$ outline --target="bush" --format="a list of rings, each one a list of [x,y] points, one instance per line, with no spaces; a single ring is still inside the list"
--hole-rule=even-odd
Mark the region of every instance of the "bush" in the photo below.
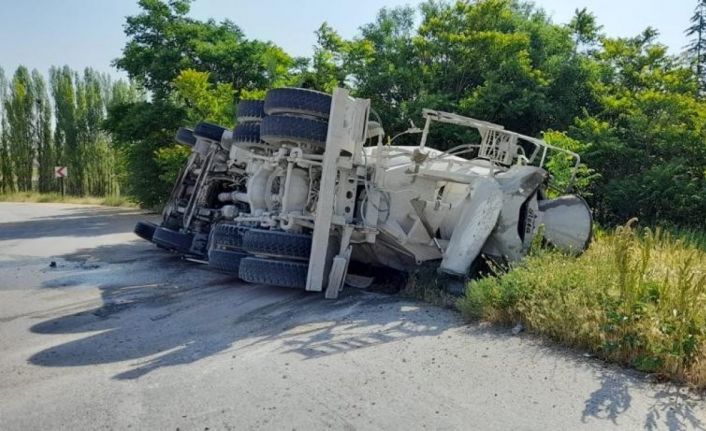
[[[613,233],[600,236],[586,253],[577,258],[566,256],[554,251],[538,251],[508,272],[471,282],[466,295],[456,304],[468,319],[484,319],[510,324],[521,320],[528,329],[568,345],[587,349],[606,359],[649,372],[662,373],[702,388],[706,386],[706,254],[697,242],[704,237],[692,234],[695,241],[680,238],[659,229],[635,229],[626,225],[616,229]]]

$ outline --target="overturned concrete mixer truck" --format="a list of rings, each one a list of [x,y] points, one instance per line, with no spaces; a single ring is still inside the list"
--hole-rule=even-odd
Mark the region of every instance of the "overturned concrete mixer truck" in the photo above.
[[[476,259],[494,259],[511,262],[524,258],[541,227],[544,243],[571,253],[581,252],[588,246],[592,230],[592,213],[582,198],[569,194],[549,198],[550,176],[544,165],[557,154],[579,167],[579,155],[540,140],[506,130],[502,126],[446,112],[423,110],[424,128],[413,127],[401,134],[420,134],[418,146],[394,146],[367,99],[352,98],[346,89],[336,89],[332,95],[301,88],[270,89],[263,101],[249,100],[239,102],[233,131],[207,123],[178,131],[176,141],[193,148],[165,206],[161,225],[139,222],[134,233],[158,246],[234,274],[244,281],[324,292],[327,298],[336,298],[344,286],[350,261],[408,271],[428,262],[438,263],[439,272],[465,277]],[[435,126],[464,128],[476,140],[449,148],[447,142],[433,142]]]

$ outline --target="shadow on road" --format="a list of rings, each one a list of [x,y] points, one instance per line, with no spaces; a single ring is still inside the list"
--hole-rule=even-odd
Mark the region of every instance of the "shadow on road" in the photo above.
[[[654,402],[650,407],[644,419],[644,429],[649,430],[662,429],[666,426],[669,430],[705,430],[703,420],[694,413],[695,409],[704,402],[703,398],[683,387],[672,385],[663,385],[653,396]],[[626,379],[625,376],[613,370],[604,370],[599,373],[601,385],[585,402],[585,406],[582,416],[582,421],[587,422],[589,418],[608,420],[617,425],[620,416],[628,411],[631,405],[632,397],[629,391],[649,388],[651,384],[631,379]]]
[[[87,337],[47,349],[28,358],[32,364],[51,367],[76,366],[131,361],[131,369],[113,377],[117,379],[134,379],[161,367],[190,363],[235,347],[236,355],[238,349],[276,346],[283,353],[295,353],[304,358],[320,357],[416,336],[433,336],[460,322],[438,321],[429,312],[393,297],[349,292],[339,301],[325,301],[320,295],[266,286],[245,285],[228,275],[214,272],[161,251],[144,248],[141,244],[121,244],[80,251],[63,257],[68,262],[89,260],[98,264],[97,270],[73,271],[45,282],[45,288],[68,288],[85,285],[97,285],[101,292],[103,304],[97,308],[48,320],[31,327],[32,332],[46,334],[93,333]],[[107,263],[123,263],[124,270],[116,275]]]
[[[2,223],[2,229],[0,229],[0,240],[14,240],[61,236],[92,236],[130,232],[133,228],[135,221],[135,215],[143,212],[135,209],[99,207],[87,207],[85,208],[77,208],[63,209],[61,213],[54,216],[35,218],[19,222]]]
[[[70,288],[85,285],[97,286],[101,292],[102,303],[99,307],[47,320],[32,326],[32,332],[44,334],[90,334],[85,337],[48,348],[30,357],[29,363],[49,367],[66,367],[125,362],[125,370],[112,377],[118,380],[136,379],[160,368],[192,363],[218,354],[239,355],[272,353],[295,354],[306,360],[416,337],[436,336],[451,328],[463,325],[458,317],[444,310],[414,304],[395,296],[362,293],[348,289],[339,301],[325,301],[320,295],[265,286],[243,284],[229,275],[217,273],[156,249],[144,241],[93,248],[63,256],[64,260],[95,269],[58,271],[55,277],[43,283],[45,288]],[[601,385],[587,398],[581,418],[584,422],[595,420],[610,421],[617,425],[622,414],[631,414],[632,391],[648,389],[649,383],[618,370],[605,369],[570,352],[565,359],[548,345],[544,353],[558,357],[557,361],[574,361],[592,369],[598,376]],[[644,428],[705,429],[693,410],[701,401],[682,389],[661,386],[644,420]],[[497,330],[469,327],[469,336],[505,337]]]

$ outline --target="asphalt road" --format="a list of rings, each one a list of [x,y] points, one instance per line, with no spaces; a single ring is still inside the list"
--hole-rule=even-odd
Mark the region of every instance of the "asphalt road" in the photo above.
[[[508,329],[464,324],[455,312],[390,296],[347,289],[339,301],[326,301],[320,295],[258,285],[249,285],[157,249],[131,234],[135,221],[147,217],[134,210],[72,205],[0,203],[0,430],[157,429],[208,430],[231,429],[489,429],[703,429],[706,425],[706,402],[675,386],[650,383],[644,375],[609,366],[573,351],[556,348],[527,334],[513,337]]]

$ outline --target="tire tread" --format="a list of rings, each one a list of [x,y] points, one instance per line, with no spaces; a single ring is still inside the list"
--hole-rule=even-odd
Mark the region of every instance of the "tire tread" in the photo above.
[[[240,260],[239,276],[242,280],[253,283],[292,288],[305,288],[307,279],[308,267],[308,262],[298,262],[252,257],[248,257]]]

